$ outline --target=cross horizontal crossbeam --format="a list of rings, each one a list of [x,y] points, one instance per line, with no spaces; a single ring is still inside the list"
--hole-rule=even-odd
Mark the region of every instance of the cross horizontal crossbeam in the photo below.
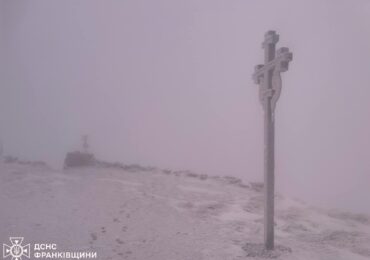
[[[289,48],[283,47],[281,48],[280,48],[276,51],[276,55],[274,59],[264,65],[259,65],[255,66],[255,71],[253,75],[253,79],[256,84],[260,84],[262,79],[265,74],[266,73],[271,70],[276,70],[279,72],[284,72],[288,70],[289,66],[289,62],[292,60],[293,56],[291,52],[290,53]]]

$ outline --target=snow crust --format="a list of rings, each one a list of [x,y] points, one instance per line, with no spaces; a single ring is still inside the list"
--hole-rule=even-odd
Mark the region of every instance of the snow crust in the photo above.
[[[244,184],[234,177],[212,177],[186,172],[173,172],[169,170],[131,168],[119,169],[102,167],[73,169],[62,171],[52,170],[46,167],[14,164],[1,164],[0,169],[0,241],[8,242],[10,236],[23,236],[27,243],[56,243],[61,250],[92,250],[98,252],[98,259],[181,260],[271,259],[298,260],[361,260],[370,259],[370,216],[315,208],[305,203],[276,195],[276,249],[272,251],[265,251],[262,246],[263,232],[263,207],[262,186],[256,183]]]

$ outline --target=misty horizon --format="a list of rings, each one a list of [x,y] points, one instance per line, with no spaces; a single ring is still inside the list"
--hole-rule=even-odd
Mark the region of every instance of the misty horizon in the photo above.
[[[189,170],[210,175],[222,175],[235,176],[246,181],[263,181],[263,110],[258,98],[258,87],[252,80],[254,66],[263,62],[262,40],[266,31],[275,29],[280,36],[279,46],[289,47],[294,56],[288,72],[282,75],[283,89],[275,112],[276,124],[276,192],[325,207],[334,207],[370,213],[370,205],[365,202],[370,196],[370,137],[370,103],[368,99],[370,92],[370,26],[370,3],[366,1],[260,1],[188,1],[66,1],[0,1],[0,137],[5,155],[13,155],[25,160],[41,160],[61,170],[66,153],[80,148],[82,135],[89,134],[91,150],[98,159],[180,170]]]

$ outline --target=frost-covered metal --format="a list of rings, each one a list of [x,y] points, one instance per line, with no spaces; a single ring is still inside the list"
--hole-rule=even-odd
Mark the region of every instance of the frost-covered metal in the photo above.
[[[256,65],[253,77],[255,83],[259,85],[259,95],[260,101],[264,109],[264,188],[265,192],[264,207],[264,241],[266,249],[274,249],[274,162],[274,114],[277,102],[280,96],[282,86],[281,77],[281,73],[287,71],[289,63],[292,59],[292,54],[289,49],[284,47],[279,49],[276,52],[276,44],[279,40],[279,35],[274,31],[268,31],[265,35],[264,41],[262,45],[265,53],[265,60],[263,65]]]

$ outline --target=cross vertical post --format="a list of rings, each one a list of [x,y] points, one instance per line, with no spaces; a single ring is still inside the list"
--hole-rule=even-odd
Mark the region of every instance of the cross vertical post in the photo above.
[[[261,103],[264,109],[264,242],[266,250],[270,250],[274,249],[274,188],[275,184],[274,165],[275,165],[274,158],[274,143],[275,139],[274,116],[275,107],[281,91],[281,72],[287,71],[289,62],[292,60],[292,54],[288,48],[281,48],[276,52],[276,44],[279,39],[279,35],[274,31],[268,31],[265,35],[265,39],[262,45],[265,55],[264,60],[265,64],[256,66],[253,76],[254,82],[260,85],[259,94]]]

